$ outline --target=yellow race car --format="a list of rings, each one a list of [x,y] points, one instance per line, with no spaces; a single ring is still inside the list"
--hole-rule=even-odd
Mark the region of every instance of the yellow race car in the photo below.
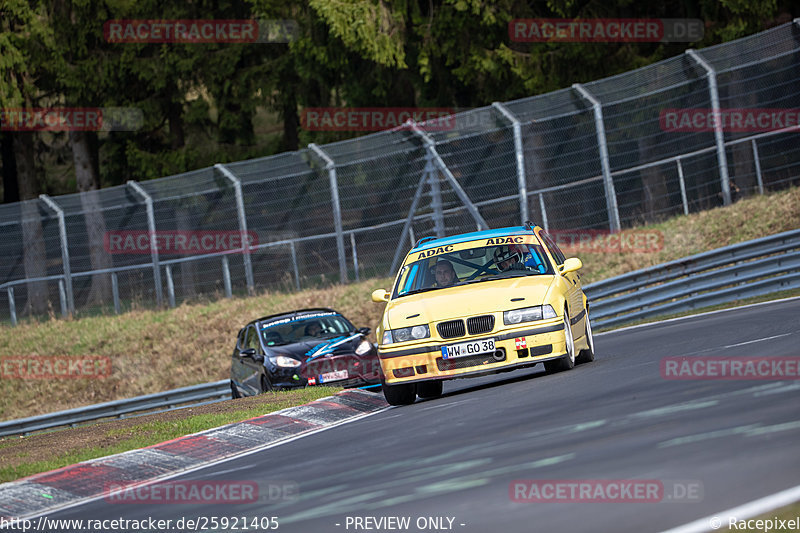
[[[565,257],[551,237],[540,227],[529,223],[523,226],[469,233],[437,239],[421,239],[405,258],[390,292],[380,288],[372,293],[372,301],[387,303],[377,335],[379,341],[378,352],[384,377],[383,390],[387,401],[393,405],[412,404],[417,397],[429,398],[441,395],[443,380],[477,376],[531,366],[543,361],[547,373],[571,369],[575,364],[594,360],[594,349],[587,302],[577,271],[583,266],[579,259]]]

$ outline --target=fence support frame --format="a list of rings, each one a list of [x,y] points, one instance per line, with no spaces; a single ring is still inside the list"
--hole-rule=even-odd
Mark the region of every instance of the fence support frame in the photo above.
[[[73,284],[72,279],[65,222],[64,212],[55,202],[52,198],[45,194],[38,196],[49,208],[55,212],[58,220],[60,242],[61,246],[63,271],[66,288],[66,305],[68,313],[75,314]]]
[[[345,252],[340,200],[339,196],[336,166],[333,160],[318,146],[314,143],[310,143],[309,148],[325,162],[325,167],[328,172],[333,210],[337,249],[338,260],[339,264],[340,282],[344,283],[348,281],[347,264]]]
[[[519,196],[520,219],[523,226],[529,218],[529,214],[527,190],[527,182],[525,170],[524,156],[520,121],[500,102],[493,102],[492,106],[508,120],[511,122],[514,136],[514,144],[517,172],[517,180]]]
[[[489,229],[488,225],[474,204],[465,192],[445,163],[436,149],[434,141],[425,133],[420,129],[416,123],[409,120],[406,124],[410,125],[413,132],[423,140],[427,151],[434,163],[445,176],[456,194],[464,205],[476,223],[478,229]]]
[[[727,157],[725,148],[724,133],[722,127],[720,112],[720,108],[716,70],[695,50],[689,49],[684,52],[706,71],[706,76],[708,80],[709,91],[713,114],[716,118],[714,128],[717,155],[721,184],[724,205],[729,205],[732,201],[731,197],[730,180],[728,172]]]
[[[131,189],[143,198],[145,202],[148,226],[151,256],[153,271],[156,296],[157,306],[162,308],[163,302],[162,281],[160,267],[159,254],[157,245],[155,221],[152,197],[144,190],[138,182],[130,180],[126,183]]]
[[[618,204],[614,185],[610,167],[610,162],[605,131],[602,104],[580,84],[577,83],[572,85],[573,89],[577,91],[579,95],[588,101],[592,105],[593,109],[598,147],[600,155],[602,172],[604,179],[604,184],[610,231],[615,232],[620,231],[621,227]]]
[[[219,163],[214,165],[214,168],[230,181],[234,187],[238,221],[241,236],[243,259],[244,264],[247,289],[249,295],[254,295],[254,279],[251,259],[250,254],[249,238],[241,184],[241,180],[224,165]]]

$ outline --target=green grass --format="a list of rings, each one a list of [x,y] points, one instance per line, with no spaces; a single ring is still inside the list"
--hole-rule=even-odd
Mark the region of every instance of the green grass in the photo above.
[[[335,394],[339,389],[328,387],[312,387],[299,390],[268,393],[246,400],[254,405],[221,413],[191,415],[184,417],[171,416],[169,420],[152,420],[149,416],[142,417],[141,423],[135,423],[131,420],[100,423],[90,428],[76,428],[60,430],[57,437],[62,445],[54,449],[49,446],[42,450],[30,451],[27,446],[32,440],[53,438],[53,434],[44,433],[23,438],[14,438],[1,443],[0,464],[15,463],[0,467],[0,483],[74,464],[79,462],[141,448],[205,430],[244,420],[308,402]],[[106,440],[115,441],[98,446],[87,445],[87,441],[94,442]],[[125,427],[119,427],[121,423],[125,423]],[[71,442],[77,446],[71,448]]]

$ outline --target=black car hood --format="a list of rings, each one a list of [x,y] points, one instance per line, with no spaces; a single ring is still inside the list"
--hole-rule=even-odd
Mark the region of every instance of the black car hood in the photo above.
[[[317,341],[306,341],[285,345],[268,347],[268,356],[284,356],[292,358],[304,363],[310,360],[317,359],[329,355],[342,352],[353,353],[357,346],[362,341],[363,337],[360,333],[351,333],[331,338],[320,339]]]

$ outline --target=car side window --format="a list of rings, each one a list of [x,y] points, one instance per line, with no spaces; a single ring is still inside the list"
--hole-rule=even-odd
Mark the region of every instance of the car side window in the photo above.
[[[237,350],[243,350],[245,347],[245,337],[247,330],[247,328],[242,328],[239,333],[236,346]]]
[[[559,265],[563,264],[566,260],[566,257],[557,245],[553,240],[550,235],[543,231],[540,233],[548,249],[552,255]]]
[[[245,345],[245,348],[251,348],[255,349],[257,354],[259,352],[259,348],[257,334],[255,327],[249,326],[247,329]]]

